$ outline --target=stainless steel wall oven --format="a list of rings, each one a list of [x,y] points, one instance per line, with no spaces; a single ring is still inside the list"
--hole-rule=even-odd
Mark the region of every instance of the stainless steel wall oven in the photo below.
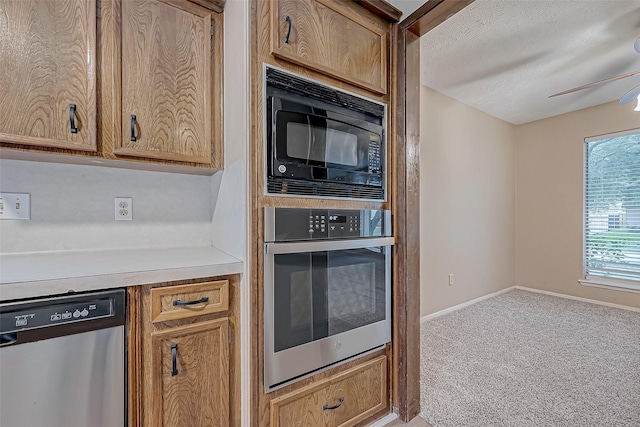
[[[264,384],[267,392],[294,379],[379,347],[390,341],[391,290],[391,248],[394,240],[391,234],[390,211],[371,210],[297,209],[266,207],[265,212],[264,306]]]

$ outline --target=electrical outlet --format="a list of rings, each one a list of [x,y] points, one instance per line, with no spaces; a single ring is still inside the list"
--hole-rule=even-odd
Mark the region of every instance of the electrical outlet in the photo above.
[[[454,274],[449,274],[449,286],[453,286],[454,284]]]
[[[26,220],[30,219],[30,194],[26,193],[0,193],[0,220],[9,219]]]
[[[132,198],[128,197],[116,197],[114,200],[115,216],[115,220],[119,221],[120,220],[133,220],[133,211]]]

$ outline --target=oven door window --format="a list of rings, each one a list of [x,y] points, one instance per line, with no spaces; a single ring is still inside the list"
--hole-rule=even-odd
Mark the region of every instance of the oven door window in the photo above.
[[[316,252],[274,255],[274,351],[276,352],[386,320],[385,269],[385,251],[383,247]]]

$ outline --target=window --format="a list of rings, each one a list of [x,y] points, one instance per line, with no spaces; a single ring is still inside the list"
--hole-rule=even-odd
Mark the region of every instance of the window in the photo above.
[[[584,264],[585,280],[587,284],[614,286],[640,290],[640,129],[594,138],[590,138],[585,141],[584,206]]]

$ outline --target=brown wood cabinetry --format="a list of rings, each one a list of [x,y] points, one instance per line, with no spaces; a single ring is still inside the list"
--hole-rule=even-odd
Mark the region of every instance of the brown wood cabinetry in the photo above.
[[[120,124],[121,128],[120,137],[114,140],[114,154],[139,157],[145,157],[202,163],[211,163],[211,93],[212,79],[210,61],[213,32],[210,12],[194,4],[172,0],[130,0],[120,2],[122,53],[121,64],[122,91],[114,85],[114,98],[120,93],[122,102]]]
[[[227,276],[216,280],[175,282],[129,288],[129,426],[134,427],[177,427],[186,426],[223,427],[239,425],[239,396],[238,365],[239,343],[234,337],[238,319],[238,276]]]
[[[226,279],[220,281],[208,282],[188,285],[154,288],[150,290],[152,321],[154,323],[171,320],[184,319],[210,313],[223,312],[229,310],[229,283]]]
[[[394,398],[394,385],[387,368],[394,363],[391,346],[372,354],[356,358],[267,392],[264,387],[264,265],[264,207],[327,209],[393,209],[396,198],[394,182],[396,171],[390,167],[386,172],[389,180],[387,201],[381,202],[357,200],[298,197],[283,197],[265,193],[265,161],[267,148],[264,142],[266,111],[264,80],[265,64],[386,104],[389,112],[387,127],[389,136],[395,131],[394,103],[396,99],[394,81],[388,77],[391,68],[393,24],[359,5],[356,1],[330,0],[251,0],[250,20],[252,98],[249,170],[255,171],[250,176],[252,230],[251,275],[252,331],[252,377],[255,382],[252,403],[252,423],[262,427],[284,426],[325,427],[364,425],[389,413],[390,400]],[[396,154],[390,138],[387,143],[388,164],[392,166]],[[337,405],[341,398],[345,398],[340,408],[323,410],[323,406]],[[382,355],[380,362],[373,367],[366,364]]]
[[[90,164],[97,158],[108,166],[124,166],[123,160],[139,168],[162,169],[158,165],[167,165],[166,170],[181,171],[186,167],[223,169],[223,111],[222,92],[223,54],[223,15],[212,11],[221,11],[225,0],[69,0],[0,0],[0,83],[0,146],[14,149],[11,157],[29,160],[28,154],[47,152],[74,156],[54,160]],[[48,160],[41,156],[33,155],[35,160]]]
[[[0,95],[0,142],[89,151],[96,151],[96,23],[97,17],[96,0],[59,0],[54,2],[34,0],[0,0]]]
[[[192,325],[173,328],[152,333],[151,357],[152,361],[151,382],[151,390],[152,426],[229,426],[229,401],[228,318],[204,322]]]
[[[387,31],[376,25],[363,16],[333,0],[275,0],[272,5],[271,14],[272,25],[271,46],[271,53],[275,56],[380,94],[387,93]]]
[[[271,427],[300,426],[335,427],[344,427],[351,426],[386,408],[388,404],[387,383],[387,359],[385,355],[354,367],[332,377],[311,384],[305,387],[275,399],[271,401]]]

